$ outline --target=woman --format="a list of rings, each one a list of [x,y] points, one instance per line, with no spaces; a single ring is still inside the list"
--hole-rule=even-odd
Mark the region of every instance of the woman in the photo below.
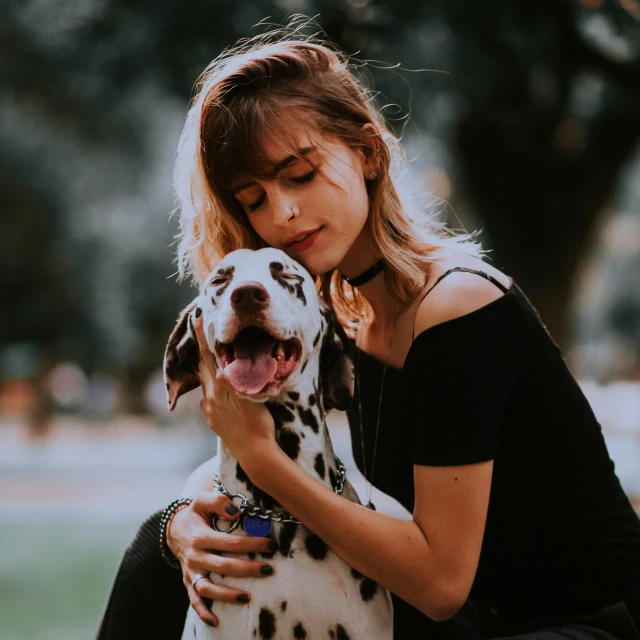
[[[633,622],[640,627],[640,522],[620,486],[593,413],[534,309],[512,279],[482,260],[483,252],[470,236],[454,235],[443,226],[414,213],[402,199],[392,176],[401,149],[346,61],[326,46],[298,38],[250,40],[213,61],[203,75],[180,142],[175,179],[181,206],[180,273],[192,272],[199,285],[221,256],[236,248],[280,247],[318,277],[322,292],[348,331],[350,318],[359,317],[356,345],[357,398],[348,412],[355,458],[367,479],[412,510],[413,520],[399,520],[344,500],[306,475],[275,444],[273,419],[265,407],[237,398],[203,346],[201,407],[211,429],[223,439],[252,480],[329,545],[349,565],[395,593],[395,637],[639,638]],[[206,623],[216,627],[215,600],[246,604],[252,594],[214,585],[198,573],[269,577],[268,562],[220,558],[215,551],[269,552],[269,540],[217,533],[207,523],[212,513],[233,520],[233,505],[213,490],[211,462],[193,472],[182,492],[195,501],[173,514],[167,529],[167,546],[180,562],[183,576],[163,564],[158,547],[158,513],[145,523],[123,560],[102,624],[100,637],[179,637],[188,602]]]

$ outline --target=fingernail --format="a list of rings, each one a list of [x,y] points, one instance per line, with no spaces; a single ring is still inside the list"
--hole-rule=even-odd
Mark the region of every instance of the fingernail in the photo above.
[[[268,545],[268,549],[271,551],[278,551],[279,549],[279,544],[275,541],[271,540],[273,541],[269,541]]]
[[[215,627],[215,624],[213,620],[209,619],[207,619],[206,622],[207,625],[211,627]]]
[[[195,317],[198,318],[199,318],[202,313],[202,312],[201,308],[197,307],[195,313]]]
[[[249,595],[247,594],[239,594],[236,599],[238,602],[247,603],[249,602]]]
[[[266,565],[261,567],[260,572],[264,575],[271,575],[273,572],[273,568],[270,566]]]
[[[225,510],[228,514],[232,516],[236,515],[239,511],[238,507],[237,507],[233,504],[229,504],[226,508]]]

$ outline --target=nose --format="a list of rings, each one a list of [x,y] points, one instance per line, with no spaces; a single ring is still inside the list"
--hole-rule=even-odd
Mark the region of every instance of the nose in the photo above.
[[[236,311],[243,312],[254,310],[261,310],[268,306],[270,298],[269,294],[265,288],[260,282],[254,281],[250,281],[244,283],[236,288],[231,295],[231,305]]]
[[[293,198],[290,193],[286,196],[282,193],[271,195],[272,206],[274,210],[274,215],[276,223],[286,225],[294,214],[299,211],[297,202]]]

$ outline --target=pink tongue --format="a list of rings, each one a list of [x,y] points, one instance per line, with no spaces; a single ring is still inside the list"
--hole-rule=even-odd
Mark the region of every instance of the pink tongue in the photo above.
[[[225,373],[236,391],[246,394],[257,394],[274,377],[277,367],[277,360],[271,356],[271,350],[273,346],[273,340],[267,340],[257,344],[251,344],[241,343],[235,344],[236,359],[224,369]]]

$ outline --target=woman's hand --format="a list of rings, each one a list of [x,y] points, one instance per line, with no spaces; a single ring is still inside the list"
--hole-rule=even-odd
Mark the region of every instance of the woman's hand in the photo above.
[[[190,505],[181,509],[172,517],[167,530],[167,545],[180,562],[183,574],[183,581],[187,589],[190,603],[201,619],[210,626],[217,626],[219,621],[204,602],[203,598],[231,603],[242,604],[249,602],[251,596],[248,592],[213,584],[208,578],[209,573],[238,577],[264,577],[273,574],[273,568],[267,563],[219,556],[214,551],[230,553],[272,553],[278,549],[277,543],[267,538],[261,538],[217,532],[211,526],[211,514],[215,514],[227,520],[236,520],[240,512],[225,495],[215,492],[198,493]],[[197,573],[206,576],[196,582],[196,588],[191,584]],[[235,508],[236,514],[230,514]]]
[[[224,374],[223,370],[215,365],[213,355],[209,349],[204,334],[202,313],[195,320],[195,329],[201,353],[199,371],[203,394],[200,406],[210,429],[220,437],[225,446],[244,468],[244,461],[255,463],[257,458],[269,452],[272,447],[276,447],[274,421],[267,407],[262,403],[254,402],[238,395]]]

